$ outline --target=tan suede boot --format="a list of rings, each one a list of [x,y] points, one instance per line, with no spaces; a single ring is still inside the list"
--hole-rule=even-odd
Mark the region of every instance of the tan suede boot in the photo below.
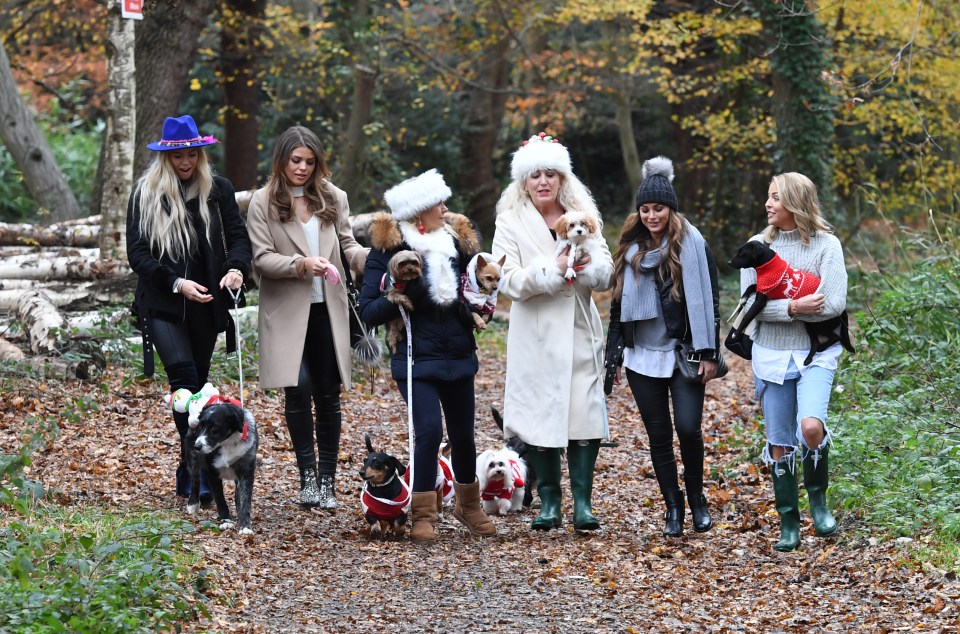
[[[455,507],[452,515],[467,527],[472,534],[483,537],[497,535],[497,528],[481,509],[480,502],[480,490],[478,480],[470,484],[462,484],[454,481],[455,497]]]
[[[434,542],[436,538],[435,526],[437,521],[437,511],[436,494],[433,490],[425,492],[413,492],[412,497],[411,515],[412,519],[412,525],[410,537],[413,542],[424,543]]]

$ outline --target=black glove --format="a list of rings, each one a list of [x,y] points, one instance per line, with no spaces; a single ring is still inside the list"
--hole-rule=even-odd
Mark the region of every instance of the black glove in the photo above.
[[[418,277],[408,282],[404,291],[404,293],[415,305],[421,302],[427,294],[427,289],[422,277]]]
[[[617,300],[611,304],[610,319],[606,345],[605,362],[604,394],[611,395],[617,369],[622,366],[624,355],[624,341],[620,316],[620,304]]]

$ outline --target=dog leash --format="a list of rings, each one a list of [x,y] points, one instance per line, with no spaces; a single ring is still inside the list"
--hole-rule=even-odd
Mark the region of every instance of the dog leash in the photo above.
[[[235,290],[226,285],[228,292],[234,303],[234,307],[232,311],[235,333],[240,389],[239,399],[241,409],[244,409],[244,389],[243,370],[241,349],[242,347],[242,341],[240,337],[239,316],[239,302],[241,293],[240,289]]]
[[[406,333],[407,363],[407,400],[408,422],[408,442],[410,483],[411,491],[414,481],[414,429],[413,425],[412,372],[413,361],[412,352],[412,328],[409,314],[402,305],[398,305],[404,324]]]

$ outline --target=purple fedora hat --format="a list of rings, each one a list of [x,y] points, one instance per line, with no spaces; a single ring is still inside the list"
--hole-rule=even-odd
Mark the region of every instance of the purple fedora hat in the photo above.
[[[164,123],[161,140],[147,145],[148,149],[156,151],[167,151],[181,149],[189,149],[203,147],[220,142],[213,136],[200,136],[194,119],[189,115],[184,115],[179,117],[167,117]]]

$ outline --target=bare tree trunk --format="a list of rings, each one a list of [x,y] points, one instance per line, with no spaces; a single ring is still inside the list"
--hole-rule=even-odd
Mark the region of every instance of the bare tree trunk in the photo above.
[[[0,223],[0,247],[18,245],[97,247],[100,228],[98,224],[75,225],[69,226],[60,224],[44,227],[32,224],[20,224]]]
[[[261,46],[260,40],[267,0],[228,0],[224,3],[221,54],[223,74],[225,105],[224,173],[238,190],[252,189],[257,186],[258,124],[260,93],[257,68]]]
[[[637,191],[642,181],[642,165],[639,155],[632,120],[632,102],[628,95],[618,91],[613,96],[616,107],[616,121],[618,128],[618,133],[623,161],[630,185],[632,191]]]
[[[484,240],[492,238],[495,220],[495,207],[499,194],[498,179],[493,170],[493,155],[497,145],[497,138],[502,123],[510,74],[508,56],[513,41],[505,33],[501,33],[500,39],[485,51],[479,62],[476,75],[483,88],[471,85],[465,88],[467,106],[460,140],[462,164],[470,167],[462,171],[458,188],[466,200],[466,213],[477,225]]]
[[[121,17],[119,0],[112,0],[108,15],[107,49],[108,65],[108,118],[104,150],[103,195],[101,203],[101,227],[99,236],[100,258],[126,259],[125,216],[127,200],[133,185],[133,162],[136,125],[136,106],[135,99],[136,83],[134,58],[135,42],[134,20]]]
[[[349,200],[356,200],[362,184],[364,151],[366,139],[364,128],[370,120],[375,92],[377,73],[374,69],[361,64],[355,64],[353,71],[354,83],[353,99],[349,121],[341,154],[341,174],[337,184],[347,193]]]
[[[17,316],[24,332],[28,337],[31,351],[36,354],[48,354],[55,353],[65,346],[66,321],[60,312],[43,291],[26,291],[20,298],[17,308]]]
[[[54,222],[80,216],[79,204],[55,160],[48,144],[20,97],[18,88],[11,71],[9,60],[2,42],[0,42],[0,136],[22,173],[34,201],[48,212],[47,221]]]

